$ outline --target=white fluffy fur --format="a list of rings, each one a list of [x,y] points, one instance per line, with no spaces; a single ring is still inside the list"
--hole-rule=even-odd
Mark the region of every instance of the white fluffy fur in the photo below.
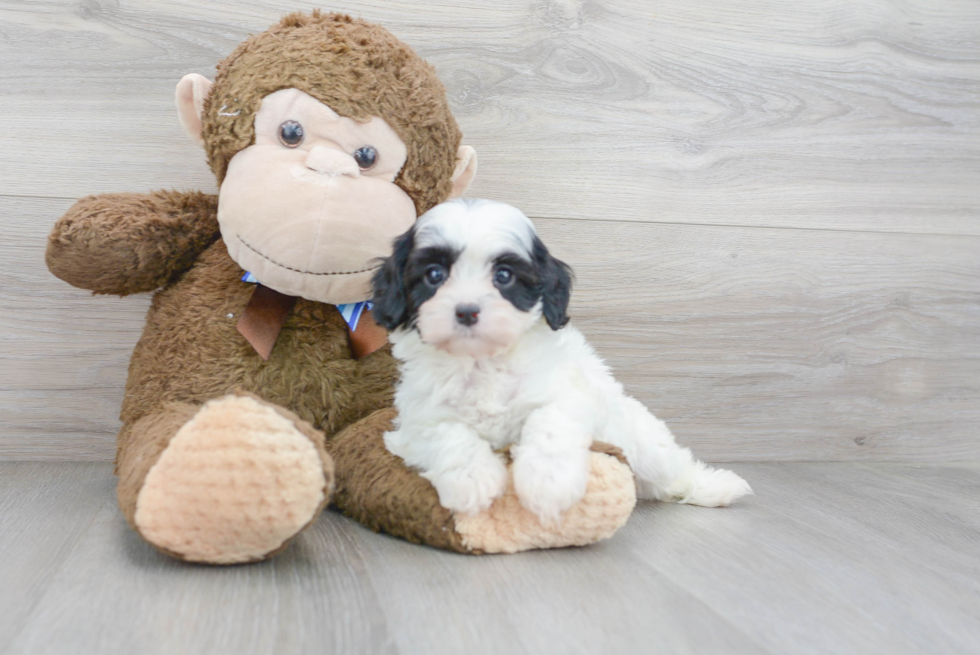
[[[747,483],[732,471],[711,468],[694,459],[690,451],[677,445],[669,429],[636,400],[628,396],[580,332],[571,325],[553,331],[542,318],[540,303],[528,313],[519,311],[502,297],[491,281],[492,260],[506,250],[527,258],[534,235],[532,223],[513,207],[485,201],[470,203],[457,201],[440,206],[420,219],[416,247],[450,244],[462,250],[444,286],[420,308],[416,328],[400,328],[391,334],[394,355],[401,361],[401,378],[394,401],[399,413],[395,430],[385,435],[386,447],[431,480],[444,507],[468,514],[486,509],[506,486],[506,468],[497,450],[512,444],[514,484],[521,503],[546,523],[552,522],[584,495],[588,473],[590,444],[594,439],[621,447],[635,475],[639,497],[707,506],[724,506],[752,490]],[[453,309],[460,301],[480,304],[480,321],[470,329],[456,324]],[[482,335],[474,331],[482,324],[489,327]]]

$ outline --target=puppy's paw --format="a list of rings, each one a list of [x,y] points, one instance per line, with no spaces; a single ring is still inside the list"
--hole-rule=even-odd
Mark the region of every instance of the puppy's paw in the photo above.
[[[487,509],[505,490],[507,481],[507,470],[501,459],[496,455],[491,454],[488,458],[473,465],[460,466],[445,471],[424,473],[423,476],[431,482],[436,490],[442,506],[455,512],[473,514]]]
[[[686,487],[680,495],[678,502],[685,504],[690,504],[707,507],[726,507],[742,496],[753,493],[749,484],[742,478],[732,471],[725,469],[716,469],[700,464],[695,468],[696,474],[686,481]]]
[[[585,494],[589,471],[588,452],[557,455],[545,454],[535,450],[522,450],[516,454],[513,466],[514,483],[516,492],[521,504],[536,515],[544,526],[557,524],[562,513],[580,500]]]

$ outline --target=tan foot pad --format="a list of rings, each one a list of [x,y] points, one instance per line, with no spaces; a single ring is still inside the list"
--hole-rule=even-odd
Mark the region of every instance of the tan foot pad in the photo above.
[[[207,402],[178,432],[148,474],[137,498],[135,523],[142,536],[156,546],[180,558],[190,561],[227,564],[260,560],[281,547],[314,518],[329,492],[322,461],[313,443],[274,408],[246,396],[231,396]]]
[[[591,470],[585,498],[564,513],[559,525],[544,527],[533,513],[521,506],[511,479],[505,492],[488,510],[474,515],[454,514],[455,525],[465,547],[486,553],[512,553],[533,549],[585,545],[610,537],[627,521],[636,503],[636,491],[632,472],[629,467],[614,456],[593,452],[591,456]]]

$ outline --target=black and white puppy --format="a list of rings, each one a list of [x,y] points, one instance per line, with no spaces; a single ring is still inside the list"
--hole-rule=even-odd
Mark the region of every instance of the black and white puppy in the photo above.
[[[389,330],[394,354],[401,362],[401,377],[395,393],[396,429],[384,435],[387,448],[420,471],[436,488],[442,505],[454,511],[472,513],[485,509],[505,490],[507,475],[503,459],[495,451],[512,444],[514,486],[521,503],[548,524],[584,496],[589,470],[589,449],[593,439],[621,447],[636,477],[639,496],[706,506],[724,506],[750,491],[749,485],[732,471],[708,468],[676,443],[668,427],[625,391],[566,315],[571,285],[570,267],[551,256],[538,237],[530,220],[514,206],[485,200],[454,200],[433,208],[395,242],[394,251],[374,277],[374,318]]]

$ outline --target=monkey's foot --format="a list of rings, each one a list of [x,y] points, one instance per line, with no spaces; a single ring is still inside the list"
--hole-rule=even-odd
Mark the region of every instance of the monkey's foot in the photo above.
[[[286,417],[287,412],[250,396],[229,396],[207,402],[176,434],[146,477],[136,501],[135,524],[141,535],[156,547],[183,560],[220,564],[242,563],[264,559],[284,548],[293,537],[316,518],[329,499],[333,481],[332,462],[322,449],[322,437],[306,424],[301,425]],[[313,442],[319,437],[320,448]]]
[[[536,515],[520,503],[511,478],[503,495],[495,500],[490,508],[478,514],[454,514],[455,527],[465,547],[473,551],[489,553],[512,553],[532,549],[586,545],[612,536],[628,519],[636,503],[636,490],[632,472],[617,448],[595,443],[591,455],[591,468],[584,497],[562,514],[559,522],[547,525],[541,523]]]

